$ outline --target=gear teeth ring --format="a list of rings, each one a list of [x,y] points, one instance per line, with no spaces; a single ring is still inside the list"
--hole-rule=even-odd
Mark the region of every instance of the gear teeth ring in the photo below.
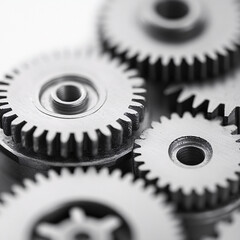
[[[224,127],[216,120],[212,121],[206,120],[201,114],[194,117],[190,113],[185,113],[182,118],[175,114],[171,115],[171,120],[166,118],[161,118],[160,123],[157,122],[153,124],[152,129],[147,130],[142,139],[135,141],[138,147],[134,149],[135,157],[135,163],[137,175],[144,177],[149,181],[155,181],[158,187],[168,193],[170,200],[174,201],[179,207],[179,209],[190,210],[198,209],[199,210],[211,209],[229,201],[240,193],[240,162],[238,157],[239,151],[239,135],[232,135],[232,130],[237,128],[232,126]],[[231,146],[227,150],[225,146]],[[217,141],[221,138],[221,142]]]
[[[64,158],[71,156],[79,158],[86,156],[93,157],[109,153],[112,149],[120,147],[132,137],[139,128],[144,117],[145,95],[144,80],[136,76],[136,71],[127,71],[128,66],[122,65],[116,60],[112,61],[109,57],[94,53],[74,51],[60,52],[34,60],[23,65],[6,76],[0,83],[0,123],[5,135],[12,136],[15,144],[20,143],[23,148],[30,149],[37,153],[45,154],[49,156],[60,156]]]
[[[222,1],[216,0],[201,0],[191,1],[187,0],[177,1],[173,3],[166,0],[162,1],[152,0],[133,0],[130,4],[128,0],[115,0],[113,1],[108,1],[101,14],[99,32],[100,40],[105,51],[110,53],[111,55],[129,63],[131,67],[137,68],[143,77],[153,81],[174,82],[191,81],[200,80],[220,75],[227,72],[239,63],[240,51],[240,3],[236,0]],[[176,13],[176,9],[189,9],[185,13],[177,12],[179,18],[172,20],[164,10],[173,8],[172,12]],[[187,22],[187,27],[183,24]],[[229,27],[222,28],[223,25]],[[222,18],[223,14],[227,17]]]
[[[238,68],[226,75],[220,78],[215,79],[210,83],[193,83],[189,85],[184,84],[180,85],[171,86],[166,89],[165,94],[170,102],[170,106],[171,110],[176,111],[181,115],[181,113],[187,110],[191,111],[193,113],[204,112],[208,118],[212,119],[216,117],[223,117],[225,125],[234,124],[240,127],[240,114],[239,110],[240,108],[239,99],[240,77],[240,69]]]
[[[161,195],[156,196],[154,188],[145,186],[145,182],[142,179],[136,180],[132,174],[128,174],[122,177],[122,172],[118,170],[109,173],[109,170],[105,168],[97,172],[95,168],[89,168],[85,174],[82,169],[76,168],[72,174],[69,170],[63,168],[60,174],[52,170],[49,172],[47,177],[40,174],[37,175],[35,181],[29,180],[24,186],[14,187],[14,195],[8,194],[3,200],[3,204],[0,204],[0,238],[3,239],[13,240],[17,239],[22,240],[29,239],[28,234],[35,232],[38,237],[45,237],[53,239],[64,239],[73,239],[73,235],[82,233],[82,231],[93,239],[112,239],[113,232],[108,230],[113,228],[119,230],[114,233],[117,239],[131,239],[146,240],[149,235],[149,229],[151,229],[151,239],[154,240],[162,239],[177,240],[183,239],[183,232],[180,222],[174,215],[174,210],[172,206],[166,203],[165,197]],[[9,222],[15,227],[14,231],[10,231],[10,227]],[[33,218],[37,220],[34,224],[29,224]],[[27,215],[25,209],[27,203],[29,210]],[[129,200],[127,202],[122,201],[122,197]],[[52,192],[48,197],[45,192]],[[54,219],[53,222],[48,223],[49,219]],[[149,207],[146,211],[146,203],[148,203]],[[16,216],[16,209],[18,209],[18,213]],[[69,215],[69,219],[64,218]]]

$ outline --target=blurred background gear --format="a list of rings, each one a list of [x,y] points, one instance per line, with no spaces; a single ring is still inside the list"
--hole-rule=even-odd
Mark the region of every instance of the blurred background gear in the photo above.
[[[193,113],[202,112],[206,113],[208,118],[214,118],[219,116],[224,117],[224,124],[236,124],[239,128],[240,124],[239,120],[240,118],[240,114],[239,110],[240,104],[239,92],[240,86],[240,69],[238,68],[235,70],[230,72],[226,75],[215,79],[211,79],[207,82],[198,83],[194,83],[186,85],[185,84],[172,86],[166,89],[165,93],[170,100],[170,106],[171,110],[179,112],[181,115],[181,112],[187,109]]]
[[[214,0],[210,1],[206,0],[134,0],[130,1],[126,0],[115,0],[113,1],[107,1],[100,18],[100,38],[105,51],[110,52],[114,56],[128,62],[132,67],[136,67],[144,77],[164,82],[177,81],[189,81],[199,79],[204,79],[210,76],[216,76],[226,72],[239,62],[240,30],[240,3],[236,0]]]
[[[33,165],[39,165],[43,164],[51,166],[82,166],[112,164],[117,159],[131,151],[135,137],[139,134],[137,130],[141,131],[142,123],[144,116],[145,97],[144,80],[138,77],[136,71],[126,71],[127,65],[120,65],[118,61],[111,61],[107,56],[103,57],[95,53],[76,51],[58,52],[48,56],[40,57],[16,69],[1,81],[0,115],[4,134],[1,134],[1,143],[2,147],[23,161],[30,161],[27,165],[31,165],[31,158],[33,158]],[[58,162],[53,158],[58,155],[63,159]],[[43,162],[34,164],[34,160]]]
[[[188,210],[201,210],[209,208],[214,208],[222,204],[227,203],[233,198],[238,196],[240,179],[239,143],[237,143],[240,135],[232,135],[236,127],[232,126],[225,127],[221,126],[219,121],[212,121],[206,120],[201,114],[194,117],[189,113],[185,113],[182,118],[175,114],[171,115],[171,120],[164,117],[161,118],[160,123],[157,122],[152,124],[152,129],[147,130],[143,135],[141,140],[137,140],[135,144],[140,145],[133,151],[136,155],[134,159],[138,176],[146,176],[146,179],[150,181],[157,180],[157,186],[168,193],[170,200],[174,201],[179,207],[179,209]]]
[[[94,231],[89,232],[89,227],[78,228],[78,231],[68,232],[67,225],[71,228],[75,226],[75,223],[70,224],[69,217],[81,222],[81,218],[86,217],[89,219],[83,223],[93,227],[100,222],[107,222],[107,229],[111,228],[111,239],[140,240],[147,240],[150,236],[152,240],[157,240],[161,238],[172,240],[182,239],[180,226],[178,221],[173,215],[173,210],[170,205],[166,205],[163,197],[154,195],[154,188],[149,188],[144,190],[144,181],[140,180],[134,181],[134,177],[130,174],[122,178],[120,171],[114,171],[110,176],[107,169],[101,170],[99,174],[93,168],[84,173],[81,169],[76,169],[73,174],[64,168],[60,175],[53,171],[49,172],[49,178],[42,175],[36,175],[36,183],[30,180],[25,181],[25,187],[16,187],[12,190],[16,195],[6,195],[3,199],[3,204],[0,208],[0,238],[11,240],[41,239],[46,237],[55,240],[54,236],[61,233],[70,240],[75,240],[77,236],[94,237],[91,239],[99,239]],[[61,224],[61,227],[57,233],[57,229]]]
[[[216,234],[217,236],[214,238],[205,238],[204,240],[225,240],[229,239],[234,240],[238,240],[239,238],[240,220],[240,215],[239,211],[233,214],[231,221],[227,222],[224,223],[224,222],[219,223],[217,227]]]

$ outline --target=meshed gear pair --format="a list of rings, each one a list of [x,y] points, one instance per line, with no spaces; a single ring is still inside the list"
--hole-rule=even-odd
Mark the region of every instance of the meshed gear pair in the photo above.
[[[156,80],[164,82],[175,81],[190,81],[219,75],[225,73],[239,62],[240,32],[240,4],[238,0],[231,0],[227,1],[223,0],[197,0],[193,1],[189,0],[116,0],[107,2],[100,19],[100,38],[104,49],[113,55],[129,63],[133,67],[137,68],[143,76],[152,80]]]
[[[171,120],[164,117],[161,118],[160,123],[156,122],[152,124],[152,129],[147,130],[143,135],[141,140],[136,141],[137,146],[134,151],[135,153],[135,162],[138,175],[145,176],[148,181],[157,180],[157,186],[169,194],[169,198],[177,204],[180,209],[189,210],[201,210],[216,207],[226,203],[236,196],[240,193],[240,176],[239,145],[238,141],[240,137],[239,135],[233,135],[233,131],[237,131],[235,126],[222,127],[217,120],[212,121],[206,120],[201,114],[194,117],[189,113],[185,113],[182,118],[175,114],[171,115]]]
[[[67,239],[71,240],[80,239],[104,239],[111,240],[115,239],[138,240],[145,240],[151,238],[152,240],[165,239],[181,239],[181,232],[178,220],[173,217],[173,209],[165,203],[165,198],[154,195],[154,188],[150,188],[144,189],[145,182],[141,180],[134,181],[133,175],[125,175],[122,179],[120,171],[115,171],[110,174],[106,168],[97,173],[95,169],[89,169],[86,174],[80,169],[75,169],[74,173],[70,173],[67,169],[63,169],[60,175],[53,171],[49,171],[49,178],[42,175],[36,175],[36,183],[30,180],[25,181],[25,188],[20,186],[13,188],[14,195],[5,195],[3,198],[4,203],[0,208],[0,239],[21,240],[48,239],[54,240]],[[28,209],[26,212],[26,205]]]
[[[217,225],[216,231],[217,237],[215,238],[206,238],[203,240],[225,240],[229,239],[234,240],[238,240],[239,238],[240,220],[240,214],[239,212],[235,212],[232,217],[231,221],[227,223],[222,222]]]
[[[239,120],[240,114],[239,110],[240,104],[239,92],[240,84],[240,67],[220,78],[217,78],[208,82],[198,83],[193,83],[189,85],[178,85],[172,86],[167,89],[165,93],[168,98],[173,97],[172,102],[176,111],[180,113],[187,108],[194,113],[201,111],[207,114],[208,118],[213,118],[219,116],[224,117],[225,124],[236,124],[239,128],[240,124]]]
[[[0,83],[0,114],[1,126],[5,135],[10,137],[1,136],[2,145],[15,155],[23,155],[27,158],[43,158],[55,164],[53,157],[58,156],[64,158],[58,163],[61,167],[65,163],[75,166],[80,163],[84,165],[99,164],[111,162],[112,158],[130,151],[132,147],[136,132],[139,128],[144,117],[145,95],[144,83],[143,79],[139,78],[136,71],[127,71],[127,66],[120,64],[118,60],[112,61],[108,56],[100,56],[100,53],[88,51],[75,51],[57,52],[51,55],[40,57],[23,65],[7,75]],[[72,163],[70,159],[75,159]]]

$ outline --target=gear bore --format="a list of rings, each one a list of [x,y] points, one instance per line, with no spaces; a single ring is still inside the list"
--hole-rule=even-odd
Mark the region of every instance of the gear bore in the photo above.
[[[190,81],[198,79],[205,79],[210,76],[216,76],[226,72],[239,62],[240,32],[240,3],[236,0],[197,0],[193,1],[189,0],[116,0],[107,2],[100,19],[100,38],[105,50],[127,62],[133,67],[137,68],[143,76],[152,79],[165,82],[174,81]]]

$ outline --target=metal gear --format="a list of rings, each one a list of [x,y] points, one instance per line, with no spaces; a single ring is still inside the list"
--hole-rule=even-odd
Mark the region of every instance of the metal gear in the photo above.
[[[239,143],[236,142],[240,137],[239,135],[233,135],[232,131],[236,130],[235,126],[222,127],[217,120],[212,121],[206,120],[201,114],[194,117],[189,113],[185,113],[182,118],[176,114],[172,114],[171,120],[164,117],[161,118],[160,123],[156,122],[152,125],[152,129],[147,130],[143,135],[141,140],[137,140],[136,143],[141,148],[135,148],[135,162],[138,176],[146,175],[146,180],[157,180],[157,186],[168,193],[171,200],[177,203],[179,209],[188,210],[202,210],[216,207],[226,203],[238,195],[239,191],[240,178]]]
[[[165,93],[169,98],[173,95],[173,104],[178,112],[184,111],[184,108],[187,108],[194,113],[201,111],[205,112],[209,118],[214,118],[218,116],[224,117],[224,124],[236,124],[239,128],[240,124],[239,120],[240,114],[239,110],[240,104],[239,92],[240,84],[240,70],[239,68],[229,73],[223,77],[217,78],[208,82],[198,83],[194,83],[186,85],[172,86],[166,89]]]
[[[189,81],[197,79],[204,79],[209,76],[216,76],[226,72],[239,62],[240,34],[240,4],[238,0],[214,0],[210,1],[206,0],[134,0],[130,1],[126,0],[116,0],[107,2],[100,19],[100,39],[105,50],[125,61],[129,62],[132,67],[136,67],[144,77],[151,79],[165,82],[174,81]]]
[[[215,238],[205,238],[204,240],[225,240],[229,239],[234,240],[238,240],[239,238],[240,220],[240,214],[239,212],[235,212],[232,217],[231,221],[227,223],[222,222],[217,225],[217,230],[216,228],[217,233],[217,237]]]
[[[55,240],[55,234],[60,234],[60,232],[70,240],[77,239],[76,236],[94,236],[90,239],[100,239],[94,230],[99,227],[99,223],[107,223],[107,229],[115,231],[106,239],[143,240],[147,240],[150,236],[152,240],[165,239],[181,239],[181,233],[179,230],[179,222],[172,215],[172,208],[165,203],[165,199],[160,196],[158,197],[154,194],[155,190],[151,187],[144,190],[145,182],[141,180],[135,181],[133,175],[125,175],[122,179],[120,171],[115,171],[110,174],[106,168],[97,173],[95,169],[89,169],[86,174],[80,169],[75,169],[73,174],[64,168],[59,176],[55,171],[49,171],[49,178],[39,174],[36,177],[37,184],[31,180],[25,181],[25,188],[20,186],[13,189],[15,196],[8,194],[3,197],[3,205],[0,206],[0,238],[11,240],[30,240],[40,239],[46,235],[52,234],[51,238]],[[77,223],[81,216],[78,210],[69,215],[69,212],[76,208],[83,210],[88,219],[83,223],[86,228],[80,228],[75,231],[76,221],[73,224],[68,220],[73,214]],[[67,226],[74,227],[74,231],[66,231]],[[90,234],[88,226],[91,226],[92,231]],[[58,227],[61,229],[56,233]],[[26,206],[28,206],[28,211],[26,211]],[[55,224],[56,229],[52,227]],[[102,229],[98,228],[98,232]],[[146,210],[146,203],[148,207]]]
[[[73,157],[79,159],[86,157],[109,156],[126,143],[132,138],[139,127],[144,116],[145,91],[143,79],[137,77],[136,71],[127,71],[127,65],[120,65],[119,61],[113,61],[108,57],[100,56],[99,53],[75,51],[67,51],[65,52],[58,52],[48,56],[41,57],[23,65],[6,76],[0,83],[0,117],[4,134],[13,138],[13,145],[21,146],[29,152],[51,156],[59,156],[65,158]]]

